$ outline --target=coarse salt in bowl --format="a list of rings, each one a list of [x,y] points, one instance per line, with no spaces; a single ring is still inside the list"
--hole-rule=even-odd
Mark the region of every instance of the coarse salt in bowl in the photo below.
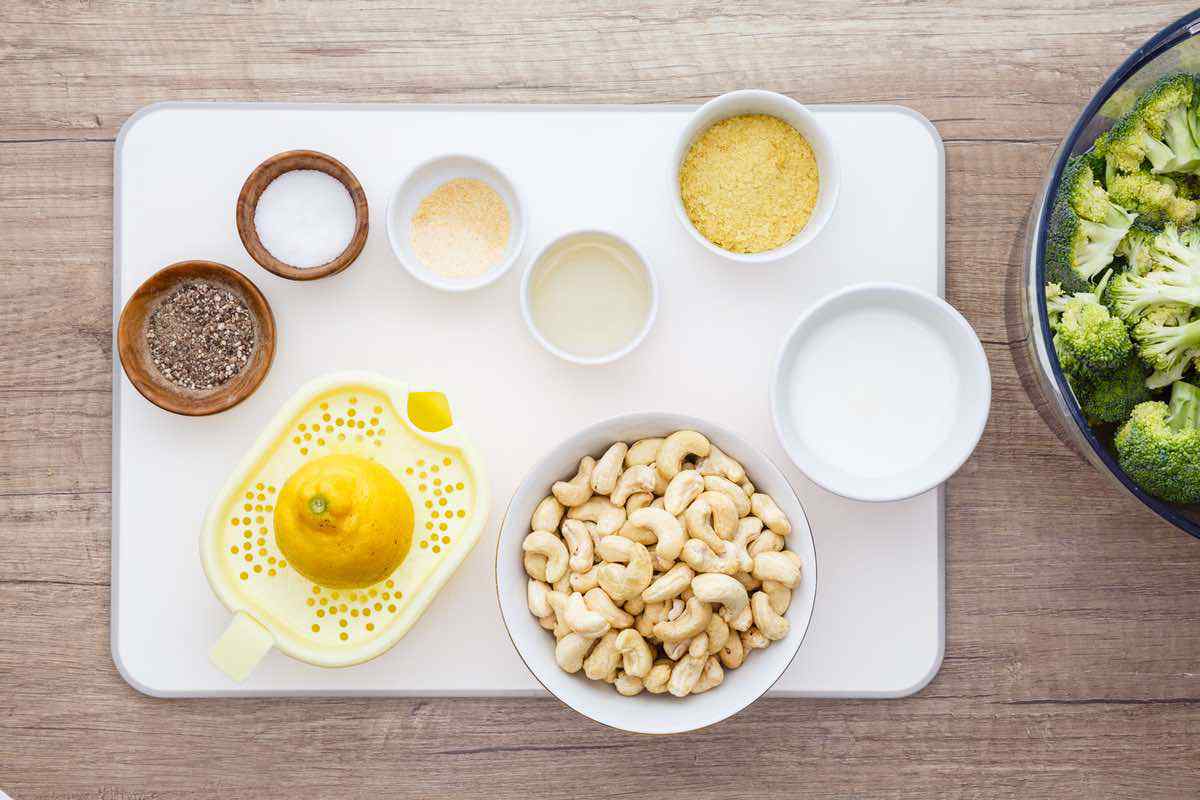
[[[416,279],[434,288],[455,292],[477,289],[495,282],[514,265],[524,245],[527,226],[525,209],[515,185],[498,167],[480,158],[460,153],[435,157],[416,166],[401,182],[390,199],[387,214],[387,231],[392,250],[404,268]],[[507,240],[496,262],[478,275],[452,276],[441,274],[422,261],[413,247],[413,219],[424,200],[444,185],[457,179],[479,180],[497,194],[507,210],[509,226]]]
[[[669,171],[670,190],[678,220],[683,226],[704,248],[721,257],[738,263],[761,264],[777,261],[793,254],[815,239],[831,217],[840,191],[840,171],[834,143],[816,117],[807,108],[785,95],[763,90],[740,90],[721,95],[704,104],[693,113],[679,136]],[[757,253],[737,253],[718,246],[701,233],[692,222],[684,205],[680,189],[680,169],[692,145],[698,137],[715,124],[731,117],[759,114],[778,118],[796,129],[812,147],[819,173],[819,188],[816,202],[811,215],[799,232],[783,246]]]

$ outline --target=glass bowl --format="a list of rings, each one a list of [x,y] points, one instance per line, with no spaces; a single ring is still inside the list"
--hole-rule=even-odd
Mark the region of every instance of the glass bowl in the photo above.
[[[1118,463],[1110,441],[1115,430],[1090,428],[1067,384],[1052,343],[1052,335],[1046,317],[1044,248],[1058,182],[1068,158],[1084,151],[1125,112],[1139,93],[1165,74],[1181,71],[1200,72],[1200,9],[1176,21],[1151,38],[1118,67],[1093,96],[1056,151],[1042,187],[1032,207],[1026,231],[1023,270],[1015,285],[1015,324],[1018,334],[1025,334],[1021,352],[1016,352],[1023,380],[1038,410],[1058,436],[1088,461],[1165,520],[1200,539],[1200,507],[1185,507],[1165,502],[1148,495],[1127,476]]]

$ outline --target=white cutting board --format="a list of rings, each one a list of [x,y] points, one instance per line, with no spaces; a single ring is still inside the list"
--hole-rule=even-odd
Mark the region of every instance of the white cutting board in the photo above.
[[[277,315],[278,345],[274,367],[256,394],[232,410],[205,419],[164,413],[139,396],[114,362],[112,649],[121,674],[138,690],[160,696],[284,695],[541,695],[504,632],[495,597],[495,537],[509,498],[521,478],[552,444],[594,421],[627,411],[664,410],[704,417],[739,432],[783,467],[807,510],[822,574],[811,628],[795,661],[773,693],[825,697],[893,697],[919,691],[940,668],[944,642],[943,498],[940,489],[905,502],[874,505],[843,500],[812,485],[791,465],[772,432],[767,397],[769,374],[781,338],[804,309],[829,292],[860,281],[893,280],[942,294],[944,270],[944,163],[941,139],[929,121],[896,106],[815,107],[839,151],[843,177],[839,205],[819,240],[783,262],[764,266],[733,265],[701,249],[674,219],[668,171],[672,148],[692,106],[452,106],[166,103],[142,109],[125,124],[115,146],[114,319],[137,286],[154,271],[181,259],[210,259],[238,268],[262,289]],[[291,393],[313,376],[343,369],[371,369],[447,393],[456,419],[484,453],[494,489],[491,521],[477,547],[418,624],[393,650],[370,663],[342,670],[316,669],[273,651],[246,682],[237,685],[210,664],[205,653],[230,620],[206,584],[198,556],[199,528],[208,503],[260,430]],[[504,168],[522,193],[531,222],[526,247],[512,272],[492,286],[466,294],[442,293],[414,281],[395,260],[387,243],[385,216],[389,195],[410,168],[436,154],[476,154]],[[529,258],[550,239],[574,228],[611,228],[640,246],[660,279],[661,307],[657,323],[640,349],[610,366],[567,365],[537,346],[522,323],[518,302],[519,277]],[[306,283],[283,280],[258,267],[244,251],[234,227],[234,203],[246,175],[267,156],[297,147],[324,151],[345,163],[360,179],[370,203],[370,236],[357,262],[337,277]]]

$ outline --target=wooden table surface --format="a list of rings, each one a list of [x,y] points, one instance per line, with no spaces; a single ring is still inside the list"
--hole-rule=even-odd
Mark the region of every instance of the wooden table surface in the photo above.
[[[1096,87],[1138,45],[1190,7],[1162,2],[908,2],[578,3],[561,0],[458,4],[442,0],[303,4],[281,0],[190,2],[10,0],[0,5],[0,538],[0,787],[18,800],[41,798],[254,798],[299,794],[316,797],[585,796],[724,798],[781,794],[811,797],[1196,797],[1200,785],[1200,545],[1117,492],[1055,439],[1028,400],[1015,371],[1003,300],[1029,206],[1056,143]],[[711,730],[665,740],[615,733],[547,700],[368,699],[169,701],[143,697],[124,683],[109,657],[112,142],[123,120],[148,102],[171,99],[470,102],[696,102],[741,86],[771,88],[808,102],[878,102],[907,104],[933,120],[945,141],[947,162],[947,294],[984,339],[994,379],[994,405],[982,445],[949,486],[947,532],[947,649],[941,673],[920,695],[897,702],[766,700]]]

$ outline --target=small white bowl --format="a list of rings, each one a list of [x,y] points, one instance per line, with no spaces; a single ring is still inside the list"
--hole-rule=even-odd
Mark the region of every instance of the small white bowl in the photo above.
[[[542,248],[530,262],[523,274],[520,292],[521,311],[525,322],[533,338],[547,350],[558,357],[569,362],[584,365],[598,365],[612,362],[630,353],[646,338],[656,319],[659,306],[659,292],[657,279],[643,253],[628,240],[610,231],[589,229],[570,232],[555,239]],[[549,265],[549,257],[559,249],[569,245],[575,241],[588,238],[606,239],[610,245],[626,252],[629,262],[636,265],[642,272],[649,295],[649,303],[646,318],[635,336],[622,346],[610,352],[597,355],[582,355],[568,351],[549,340],[536,325],[532,309],[532,287]]]
[[[812,615],[818,583],[816,551],[805,511],[783,474],[766,456],[735,434],[708,421],[671,413],[646,412],[619,416],[594,424],[555,446],[525,477],[510,502],[498,536],[496,565],[497,595],[502,617],[517,652],[536,679],[566,705],[599,723],[627,731],[654,734],[678,733],[712,725],[744,709],[770,689],[791,664],[807,632]],[[802,558],[802,578],[786,614],[791,629],[786,637],[750,655],[741,667],[726,672],[723,684],[705,693],[678,699],[670,694],[624,697],[608,684],[561,671],[555,660],[555,639],[551,632],[543,629],[527,608],[527,581],[521,549],[534,510],[555,481],[574,475],[582,455],[600,456],[612,443],[668,434],[681,429],[695,429],[744,466],[755,487],[773,497],[794,527],[786,546]]]
[[[773,262],[793,254],[815,239],[831,217],[840,191],[840,172],[836,150],[833,142],[816,118],[807,108],[785,95],[763,90],[740,90],[721,95],[706,103],[695,111],[680,134],[669,171],[670,190],[678,219],[695,240],[711,252],[735,262],[757,264]],[[761,114],[779,118],[793,127],[810,143],[817,161],[820,181],[817,201],[811,216],[803,228],[786,244],[772,250],[751,254],[736,253],[717,246],[695,228],[682,202],[679,180],[679,172],[686,154],[697,137],[713,125],[725,119],[748,114]]]
[[[434,288],[455,292],[480,288],[496,281],[512,267],[523,248],[528,227],[525,209],[516,187],[498,167],[474,156],[454,154],[435,157],[415,167],[399,185],[390,198],[387,211],[387,231],[392,250],[405,269],[417,279]],[[486,272],[478,276],[466,279],[447,278],[432,271],[419,260],[411,246],[411,220],[422,200],[444,183],[457,178],[478,179],[488,184],[501,197],[508,209],[510,218],[510,232],[503,259]]]
[[[833,293],[803,314],[786,337],[776,360],[769,395],[776,433],[792,461],[814,482],[833,493],[855,500],[881,502],[907,499],[940,485],[957,471],[976,447],[988,419],[991,394],[990,370],[982,345],[967,320],[943,299],[897,283],[864,283]],[[911,463],[898,466],[880,456],[879,467],[861,468],[863,454],[879,440],[880,419],[889,430],[903,424],[915,442],[896,444],[902,454],[912,454]],[[835,400],[820,403],[820,426],[810,429],[819,436],[846,431],[841,440],[831,439],[816,447],[801,434],[800,412],[793,409],[799,393],[830,392]],[[862,330],[851,347],[867,348],[875,362],[830,347],[822,329],[846,315],[859,315],[855,322],[876,327]],[[955,396],[940,409],[906,390],[918,381],[939,381]],[[926,364],[902,347],[906,333],[945,349]],[[861,371],[891,372],[888,392],[871,393],[855,381]],[[921,452],[925,433],[939,442],[928,453]]]

